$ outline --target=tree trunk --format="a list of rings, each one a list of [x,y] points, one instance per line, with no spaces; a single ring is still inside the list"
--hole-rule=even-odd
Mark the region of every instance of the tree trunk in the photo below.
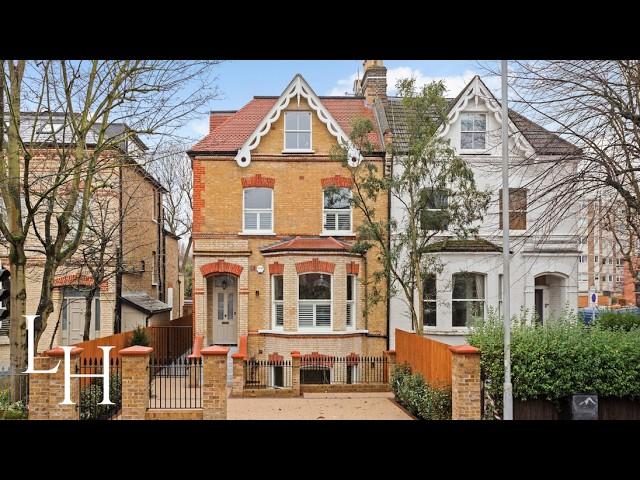
[[[13,244],[10,249],[10,278],[11,280],[10,303],[11,308],[10,313],[10,366],[13,374],[11,382],[12,401],[17,401],[18,392],[20,391],[20,374],[26,369],[28,354],[27,350],[26,311],[26,258],[23,249],[16,250]]]
[[[91,322],[92,316],[92,303],[96,293],[96,289],[92,288],[88,293],[85,300],[86,304],[85,311],[85,317],[83,337],[83,341],[89,341],[90,339]]]
[[[53,287],[53,280],[57,267],[54,260],[50,259],[50,253],[45,262],[43,273],[41,286],[40,299],[36,313],[37,316],[36,323],[34,343],[34,348],[37,350],[39,342],[46,328],[49,316],[53,312],[54,308],[52,299]]]
[[[180,273],[184,273],[187,260],[189,259],[189,254],[191,249],[192,243],[192,235],[190,235],[188,241],[182,260],[182,263],[180,267]]]

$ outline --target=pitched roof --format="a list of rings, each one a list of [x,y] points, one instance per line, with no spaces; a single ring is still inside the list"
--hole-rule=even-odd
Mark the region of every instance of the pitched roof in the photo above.
[[[303,237],[297,236],[294,238],[289,238],[277,243],[261,248],[261,253],[269,253],[287,251],[349,251],[351,247],[350,243],[343,242],[332,237]]]
[[[227,117],[225,121],[192,147],[191,151],[195,153],[228,153],[237,151],[254,131],[273,106],[279,97],[273,96],[264,97],[256,96],[238,111]],[[351,131],[351,121],[360,116],[368,118],[375,124],[375,118],[373,109],[365,104],[364,97],[324,97],[320,96],[320,100],[348,136]],[[369,134],[369,141],[379,148],[382,144],[376,129]]]
[[[165,303],[153,298],[144,292],[129,292],[127,293],[123,293],[121,297],[127,303],[139,310],[147,314],[146,315],[159,313],[171,310],[173,308]]]
[[[425,250],[428,252],[502,252],[502,247],[482,238],[477,238],[473,239],[447,239],[429,244]]]
[[[509,117],[538,155],[575,155],[580,153],[580,149],[556,134],[547,130],[513,110],[509,108]],[[393,146],[396,152],[405,152],[408,147],[408,141],[407,108],[404,104],[401,97],[388,97],[388,102],[383,108],[381,104],[376,104],[376,110],[379,117],[383,117],[393,134]],[[448,98],[449,110],[456,104],[460,94],[457,98]]]

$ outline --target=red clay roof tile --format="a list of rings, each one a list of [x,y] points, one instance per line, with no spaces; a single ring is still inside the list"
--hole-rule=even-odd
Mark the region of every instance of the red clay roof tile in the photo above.
[[[193,152],[233,152],[239,149],[257,127],[277,100],[277,97],[254,98],[238,111],[227,118],[205,137],[192,147]],[[320,100],[348,136],[351,131],[351,121],[360,116],[368,118],[374,123],[374,131],[369,134],[369,141],[374,145],[374,149],[379,149],[382,144],[377,131],[373,109],[365,104],[365,100],[361,98],[324,97]]]
[[[350,245],[344,242],[342,242],[332,237],[298,237],[300,236],[260,249],[264,253],[286,251],[320,251],[324,250],[335,251],[349,251]]]

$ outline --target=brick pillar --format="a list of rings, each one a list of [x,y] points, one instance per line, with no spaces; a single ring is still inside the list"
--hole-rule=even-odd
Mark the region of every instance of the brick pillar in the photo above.
[[[461,345],[459,346],[450,346],[449,348],[452,354],[452,359],[451,363],[452,371],[452,420],[481,420],[481,391],[480,368],[480,350],[470,345]]]
[[[396,354],[395,350],[389,350],[383,352],[384,358],[386,358],[387,364],[387,370],[386,374],[387,378],[387,383],[390,383],[394,371],[396,367]]]
[[[245,356],[240,353],[236,353],[232,355],[233,365],[232,396],[243,396],[244,382],[244,372]]]
[[[79,378],[70,377],[70,400],[74,403],[71,405],[59,405],[64,401],[65,391],[65,372],[64,353],[63,348],[58,348],[44,352],[47,357],[50,357],[49,368],[53,368],[60,361],[59,367],[56,372],[48,375],[49,379],[49,419],[54,420],[79,420]],[[75,347],[71,350],[69,367],[71,375],[77,374],[77,367],[80,353],[84,350],[81,348]]]
[[[149,358],[154,348],[141,346],[132,346],[119,351],[119,355],[122,356],[122,409],[121,418],[124,420],[144,420],[149,403]]]
[[[45,420],[49,419],[49,386],[50,374],[39,374],[31,373],[28,378],[29,384],[29,409],[28,416],[29,420]],[[37,370],[47,370],[51,368],[50,364],[52,359],[48,357],[39,356],[41,357],[34,357],[34,368]],[[57,359],[53,363],[57,363]]]
[[[227,416],[227,393],[226,388],[227,366],[227,356],[229,348],[214,345],[200,350],[203,357],[203,373],[202,396],[203,420],[226,420]]]
[[[300,372],[301,356],[300,352],[296,351],[291,351],[292,363],[292,389],[295,395],[299,396],[301,392],[300,383]]]

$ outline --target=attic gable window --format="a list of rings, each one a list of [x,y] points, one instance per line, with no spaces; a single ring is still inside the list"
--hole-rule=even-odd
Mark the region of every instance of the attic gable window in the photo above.
[[[482,113],[461,113],[461,150],[484,150],[486,146],[486,114]]]
[[[311,112],[307,111],[291,111],[285,113],[285,151],[300,152],[311,152]]]

